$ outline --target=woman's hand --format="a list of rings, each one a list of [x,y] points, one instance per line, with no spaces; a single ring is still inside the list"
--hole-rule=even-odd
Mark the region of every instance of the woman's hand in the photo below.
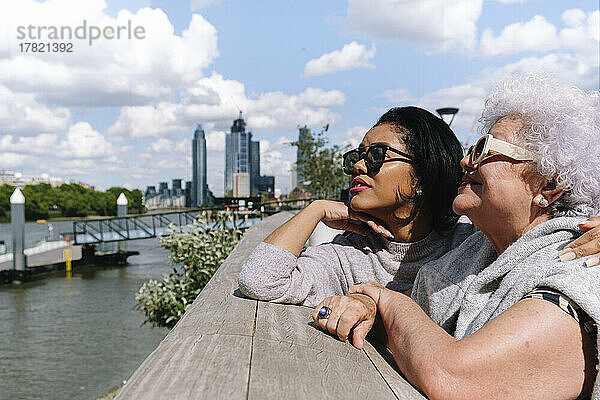
[[[585,262],[586,266],[591,267],[600,264],[600,217],[594,217],[579,225],[580,229],[587,232],[566,246],[560,253],[560,259],[563,261],[568,261],[582,257],[589,256]]]
[[[352,344],[358,349],[363,349],[365,337],[372,327],[377,313],[377,308],[376,304],[370,297],[360,294],[350,294],[345,296],[331,296],[322,301],[315,309],[312,316],[315,323],[319,328],[339,337],[340,340],[345,341],[347,340],[351,330],[354,329],[352,337]],[[327,307],[331,310],[328,318],[319,318],[319,310],[323,307]]]
[[[366,223],[372,230],[389,238],[394,238],[389,230],[383,226],[383,224],[370,215],[363,213],[359,213],[352,210],[345,204],[341,202],[322,200],[318,200],[313,203],[317,203],[323,210],[323,217],[321,221],[328,226],[334,229],[349,231],[363,235],[366,233],[365,228],[353,221],[358,221]]]
[[[360,294],[369,296],[375,303],[378,307],[382,296],[388,289],[378,283],[374,282],[367,282],[354,285],[348,290],[348,295],[353,294]]]

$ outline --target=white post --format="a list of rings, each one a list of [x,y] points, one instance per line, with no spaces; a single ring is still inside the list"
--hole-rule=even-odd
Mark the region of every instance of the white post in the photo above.
[[[117,201],[117,217],[124,217],[127,215],[128,201],[124,193],[121,193],[118,198]],[[119,244],[118,250],[123,253],[126,252],[127,246],[126,241],[120,241]]]
[[[26,264],[24,252],[25,238],[24,230],[25,218],[25,213],[24,209],[25,203],[25,198],[19,188],[16,188],[10,198],[11,208],[11,220],[13,243],[13,267],[14,271],[25,271]]]

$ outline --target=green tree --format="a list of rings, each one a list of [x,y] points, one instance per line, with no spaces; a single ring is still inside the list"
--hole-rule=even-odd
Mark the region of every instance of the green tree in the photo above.
[[[319,133],[312,133],[309,131],[303,136],[303,140],[292,142],[291,145],[297,147],[302,163],[297,163],[296,167],[303,177],[305,188],[314,196],[318,198],[339,199],[341,191],[348,183],[348,177],[343,173],[342,164],[342,156],[345,149],[336,144],[331,147],[327,147],[328,141],[325,135],[330,125],[326,125]]]
[[[39,184],[35,185],[26,185],[22,191],[26,199],[25,206],[25,218],[28,220],[44,219],[49,217],[49,209],[52,204],[53,198],[52,187],[48,184]]]
[[[197,220],[189,227],[170,227],[167,235],[160,238],[161,246],[171,251],[170,259],[175,265],[171,274],[163,276],[162,280],[151,280],[143,284],[135,298],[137,302],[136,308],[144,311],[146,321],[155,326],[160,326],[172,328],[183,315],[186,309],[194,300],[242,237],[242,231],[238,229],[229,229],[225,227],[226,218],[222,216],[218,219],[220,229],[204,230],[206,221]]]
[[[267,191],[263,191],[261,194],[261,203],[264,203],[269,201],[270,200],[269,196],[269,192]]]
[[[96,215],[107,216],[116,215],[117,211],[116,201],[120,193],[124,193],[128,200],[128,209],[130,213],[141,213],[146,211],[142,201],[143,195],[139,189],[131,190],[119,187],[113,187],[104,192],[84,187],[78,184],[63,184],[57,187],[42,183],[33,185],[26,185],[22,190],[25,200],[25,215],[27,220],[44,219],[49,217],[50,209],[59,211],[63,217],[82,217],[90,215]],[[9,218],[10,212],[10,197],[16,187],[6,185],[0,185],[0,218],[5,220]]]
[[[3,219],[7,219],[9,218],[11,206],[10,205],[10,197],[14,191],[16,187],[6,184],[0,185],[0,217]]]

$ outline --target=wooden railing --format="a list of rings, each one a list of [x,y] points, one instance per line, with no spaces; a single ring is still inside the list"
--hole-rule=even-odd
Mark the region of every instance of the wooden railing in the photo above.
[[[307,307],[269,303],[246,298],[238,291],[237,276],[241,267],[256,245],[294,214],[283,212],[272,216],[255,225],[246,232],[242,240],[215,274],[179,322],[133,374],[119,394],[116,400],[133,399],[394,399],[423,399],[422,395],[409,384],[399,373],[388,350],[373,340],[367,341],[364,350],[359,350],[315,328],[311,317],[312,309]]]

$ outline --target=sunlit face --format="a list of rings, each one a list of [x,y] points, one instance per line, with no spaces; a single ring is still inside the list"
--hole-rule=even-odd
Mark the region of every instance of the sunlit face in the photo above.
[[[405,217],[410,215],[411,203],[402,199],[399,193],[405,196],[414,196],[413,180],[411,176],[412,168],[410,164],[400,161],[385,162],[377,172],[368,170],[364,160],[360,160],[355,166],[351,188],[351,198],[350,206],[354,211],[365,212],[380,218],[395,212],[397,216]],[[360,145],[365,147],[375,143],[383,143],[408,154],[406,147],[400,140],[395,127],[389,124],[381,124],[368,131]],[[387,158],[394,158],[398,155],[388,150]]]
[[[457,214],[468,216],[474,224],[484,231],[492,229],[496,230],[516,226],[527,225],[531,216],[531,207],[534,194],[534,186],[539,183],[540,177],[530,173],[527,163],[516,161],[499,153],[484,160],[474,168],[469,163],[469,156],[465,156],[461,161],[461,166],[467,171],[458,190],[458,194],[453,203],[453,209]],[[516,144],[515,134],[523,125],[521,118],[508,116],[500,119],[489,131],[495,138]]]

